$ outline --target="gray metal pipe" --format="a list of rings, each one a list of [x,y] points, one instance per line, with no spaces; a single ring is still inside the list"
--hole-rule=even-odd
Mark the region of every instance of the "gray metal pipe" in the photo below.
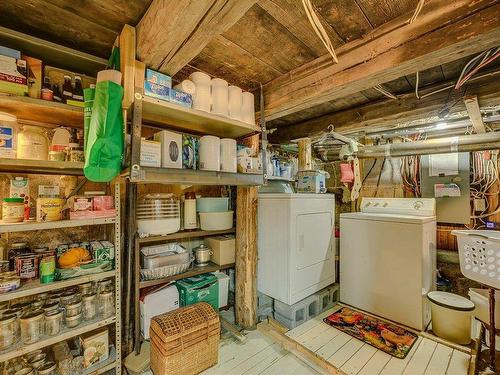
[[[467,152],[500,149],[500,131],[498,132],[491,132],[479,134],[465,135],[435,139],[431,139],[419,141],[398,143],[390,143],[382,145],[360,147],[357,155],[359,159],[369,158],[398,157],[416,155],[424,155],[457,152]],[[339,149],[327,149],[325,150],[318,150],[318,154],[323,161],[339,161]]]

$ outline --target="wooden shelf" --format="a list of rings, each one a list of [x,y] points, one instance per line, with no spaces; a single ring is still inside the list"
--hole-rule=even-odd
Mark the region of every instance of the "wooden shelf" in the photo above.
[[[141,238],[138,239],[139,244],[144,244],[163,241],[177,240],[184,239],[204,237],[211,236],[227,234],[231,234],[235,233],[235,227],[227,230],[211,231],[205,231],[201,230],[193,231],[185,231],[177,232],[172,234],[160,236],[153,236]]]
[[[283,177],[275,176],[271,176],[267,177],[267,180],[272,181],[277,181],[292,182],[296,182],[296,180],[295,179],[291,179]]]
[[[143,281],[139,282],[139,288],[141,289],[167,283],[173,281],[195,276],[203,274],[217,271],[225,269],[234,268],[234,264],[230,264],[221,266],[211,262],[207,266],[199,267],[195,266],[186,272],[176,275],[165,278],[155,280]]]
[[[0,93],[0,111],[9,113],[16,116],[21,123],[22,120],[35,122],[55,126],[66,126],[79,128],[83,128],[83,108],[60,103],[47,101],[40,99],[36,99],[28,97],[18,96]]]
[[[77,277],[71,279],[44,284],[37,280],[30,281],[22,284],[20,288],[10,292],[0,294],[0,302],[4,302],[13,299],[23,298],[29,296],[37,294],[81,284],[113,277],[115,277],[115,270]]]
[[[35,350],[44,348],[45,347],[53,345],[61,341],[69,339],[105,326],[115,323],[116,317],[110,317],[112,318],[87,321],[82,322],[78,327],[72,328],[64,328],[60,334],[55,336],[43,336],[42,340],[32,344],[24,344],[20,341],[11,348],[4,351],[0,351],[0,363],[29,353]]]
[[[260,128],[255,125],[248,124],[240,121],[198,110],[181,106],[147,96],[143,96],[142,116],[143,122],[162,127],[173,128],[191,133],[206,134],[222,137],[234,138],[238,138],[258,132],[260,132]]]
[[[80,162],[61,162],[57,161],[35,160],[16,159],[0,158],[0,172],[14,173],[33,174],[67,175],[83,176],[84,175],[83,171],[84,163]]]
[[[139,171],[131,171],[127,170],[121,175],[124,177],[129,177],[131,182],[140,183],[178,184],[211,185],[263,185],[263,174],[249,174],[221,172],[184,169],[154,168],[150,167],[141,167]]]
[[[5,223],[0,222],[0,233],[22,232],[27,231],[47,230],[54,229],[66,228],[97,225],[114,224],[116,219],[113,217],[111,218],[104,218],[72,220],[64,220],[48,222],[31,222],[15,223],[11,224]]]

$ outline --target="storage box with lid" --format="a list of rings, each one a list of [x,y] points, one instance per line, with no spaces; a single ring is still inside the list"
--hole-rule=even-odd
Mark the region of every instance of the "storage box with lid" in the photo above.
[[[151,322],[150,334],[151,340],[151,369],[155,375],[178,375],[197,374],[208,368],[217,364],[220,332],[220,325],[218,313],[207,303],[201,303],[184,307],[153,318]]]
[[[183,306],[191,305],[200,302],[208,302],[214,309],[218,309],[219,300],[218,291],[218,280],[215,275],[208,273],[201,275],[183,279],[177,282],[176,284],[179,294],[180,305]]]
[[[179,307],[179,294],[175,285],[169,285],[147,295],[140,301],[140,328],[142,336],[146,339],[149,339],[150,324],[153,317],[176,309]]]
[[[235,263],[235,237],[232,235],[226,235],[224,236],[219,236],[209,237],[205,238],[205,243],[213,250],[213,254],[211,258],[211,261],[219,265],[224,265],[231,264]]]

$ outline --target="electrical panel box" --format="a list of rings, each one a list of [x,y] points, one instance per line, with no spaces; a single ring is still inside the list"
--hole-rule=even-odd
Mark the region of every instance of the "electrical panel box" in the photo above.
[[[420,170],[420,177],[422,197],[432,198],[436,198],[436,205],[437,221],[443,223],[470,224],[470,153],[451,153],[449,154],[427,155],[421,157]]]

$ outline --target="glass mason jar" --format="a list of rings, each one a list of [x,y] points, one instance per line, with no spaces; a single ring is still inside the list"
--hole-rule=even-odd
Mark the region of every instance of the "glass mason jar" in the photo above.
[[[86,320],[90,320],[96,317],[97,313],[97,301],[96,294],[92,293],[88,293],[90,294],[85,294],[82,296],[82,300],[83,306],[82,305],[83,318]]]
[[[4,315],[0,320],[0,351],[8,348],[19,340],[19,321],[16,315]]]
[[[43,310],[36,310],[31,312],[28,312],[22,315],[20,319],[20,323],[21,339],[24,344],[30,344],[38,342],[42,336],[44,332],[44,314]]]
[[[99,311],[99,315],[103,318],[107,318],[113,316],[115,312],[114,297],[113,292],[111,291],[104,291],[99,294],[98,307]]]
[[[54,310],[45,313],[45,334],[49,336],[54,336],[60,333],[61,330],[63,325],[63,315],[62,311]]]

